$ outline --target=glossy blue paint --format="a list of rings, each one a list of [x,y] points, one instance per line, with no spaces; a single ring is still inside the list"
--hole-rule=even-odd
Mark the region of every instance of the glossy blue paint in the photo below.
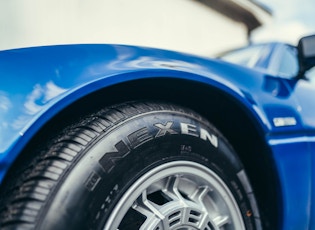
[[[314,207],[310,207],[311,201],[314,197],[314,184],[312,180],[314,160],[315,116],[315,101],[310,99],[315,92],[314,86],[304,80],[299,80],[280,78],[268,71],[269,65],[277,49],[278,44],[274,43],[259,61],[254,69],[243,67],[217,60],[210,60],[185,54],[154,49],[125,46],[109,45],[80,45],[43,47],[4,51],[0,52],[0,182],[3,178],[8,168],[12,164],[23,148],[43,125],[59,112],[77,100],[95,91],[113,85],[137,79],[148,79],[162,77],[184,79],[212,86],[234,98],[246,111],[254,121],[258,129],[265,135],[266,143],[270,146],[279,178],[282,193],[278,195],[283,201],[283,229],[306,229],[313,224],[315,216]],[[297,124],[280,127],[275,127],[274,118],[294,118]]]
[[[312,218],[311,205],[312,198],[310,192],[313,187],[311,173],[312,175],[312,155],[309,148],[309,143],[310,139],[306,137],[291,137],[289,138],[277,136],[278,137],[270,137],[269,143],[273,150],[273,155],[276,162],[282,190],[281,197],[280,197],[283,201],[283,222],[282,229],[286,230],[303,229],[309,229],[309,222]],[[298,209],[298,214],[296,213]]]
[[[310,143],[310,144],[309,148],[311,153],[311,165],[313,166],[311,169],[311,178],[312,184],[311,193],[310,212],[310,220],[309,229],[315,229],[315,206],[313,205],[311,205],[315,199],[315,193],[314,184],[315,172],[314,168],[315,162],[315,154],[314,156],[315,150],[315,139],[314,137],[309,139]]]

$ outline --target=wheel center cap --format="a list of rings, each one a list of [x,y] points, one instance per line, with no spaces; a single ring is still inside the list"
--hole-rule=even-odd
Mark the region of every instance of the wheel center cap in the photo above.
[[[153,215],[145,221],[144,225],[149,224],[143,229],[148,229],[157,230],[161,229],[180,230],[184,230],[213,229],[213,225],[208,214],[206,212],[202,211],[200,207],[195,203],[190,201],[185,200],[185,202],[179,201],[172,201],[162,206],[157,209],[158,215]]]

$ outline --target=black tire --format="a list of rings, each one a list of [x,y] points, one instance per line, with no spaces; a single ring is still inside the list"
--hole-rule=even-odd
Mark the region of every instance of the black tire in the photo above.
[[[55,138],[41,154],[31,162],[29,166],[20,177],[16,179],[12,188],[5,197],[0,222],[0,229],[119,229],[145,229],[152,230],[163,229],[163,224],[173,229],[210,229],[220,226],[224,229],[261,229],[259,214],[251,187],[240,161],[228,143],[217,130],[200,116],[186,108],[160,103],[131,102],[104,109],[67,128],[60,136]]]

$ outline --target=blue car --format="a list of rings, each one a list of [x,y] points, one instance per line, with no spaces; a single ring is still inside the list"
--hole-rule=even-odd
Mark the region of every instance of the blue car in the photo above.
[[[315,229],[315,156],[315,84],[312,72],[315,65],[315,36],[309,36],[301,39],[297,47],[281,43],[271,43],[251,46],[228,52],[213,60],[175,52],[149,48],[115,45],[68,45],[40,47],[0,51],[0,229],[89,229],[122,230],[126,229],[159,230],[199,229],[203,230],[234,229]]]

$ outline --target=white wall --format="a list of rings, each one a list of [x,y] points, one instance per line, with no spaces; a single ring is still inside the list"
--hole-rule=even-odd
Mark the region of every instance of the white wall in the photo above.
[[[193,0],[44,0],[2,0],[0,4],[0,50],[12,48],[43,45],[74,43],[114,43],[138,45],[155,47],[175,50],[203,55],[208,55],[237,46],[247,44],[246,29],[243,25],[226,18],[216,12]]]

